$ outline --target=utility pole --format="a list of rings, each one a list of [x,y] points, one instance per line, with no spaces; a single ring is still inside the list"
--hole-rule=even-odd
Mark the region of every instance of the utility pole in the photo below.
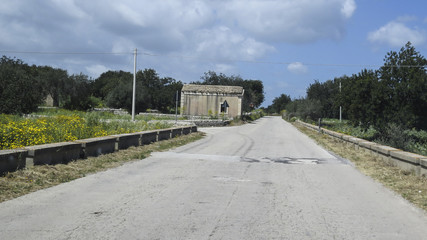
[[[178,110],[177,112],[178,104],[178,89],[176,92],[176,102],[175,115],[176,115],[175,118],[176,122],[174,123],[177,123],[177,116]]]
[[[342,108],[340,104],[340,122],[342,122]],[[341,94],[341,79],[340,81],[340,96]]]
[[[136,88],[136,68],[137,54],[137,50],[135,47],[134,54],[134,66],[133,83],[133,88],[132,105],[132,121],[135,121],[135,104]]]

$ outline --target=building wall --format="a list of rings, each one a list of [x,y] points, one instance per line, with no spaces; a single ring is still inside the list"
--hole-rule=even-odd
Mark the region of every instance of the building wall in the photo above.
[[[226,100],[229,106],[227,116],[232,117],[240,116],[242,107],[242,96],[233,95],[225,94],[201,93],[187,92],[182,92],[181,97],[181,114],[183,115],[202,116],[206,116],[210,114],[215,115],[221,115],[221,105]]]

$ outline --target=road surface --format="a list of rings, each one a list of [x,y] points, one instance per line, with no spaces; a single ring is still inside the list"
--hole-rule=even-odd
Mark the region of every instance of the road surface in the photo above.
[[[351,164],[330,154],[289,124],[277,117],[267,117],[245,126],[201,129],[208,134],[204,139],[168,152],[155,153],[149,158],[31,194],[0,204],[0,239],[302,239],[427,239],[427,219],[426,214],[374,181],[358,172]]]

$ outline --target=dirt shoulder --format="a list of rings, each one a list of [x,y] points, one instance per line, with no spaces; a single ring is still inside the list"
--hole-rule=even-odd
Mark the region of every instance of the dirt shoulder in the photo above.
[[[416,176],[415,173],[403,170],[387,163],[380,158],[362,150],[357,150],[351,145],[346,144],[325,134],[322,134],[308,129],[297,124],[294,124],[295,127],[313,139],[320,145],[326,149],[333,152],[341,157],[349,160],[354,164],[357,169],[366,175],[371,177],[388,188],[391,189],[418,207],[426,211],[427,211],[427,177]]]
[[[205,135],[200,132],[186,135],[148,145],[137,147],[131,147],[127,149],[97,157],[90,157],[84,160],[73,161],[67,164],[47,165],[34,166],[30,168],[20,170],[10,173],[0,178],[0,202],[12,199],[32,192],[50,187],[84,177],[89,174],[91,174],[120,166],[127,162],[135,161],[143,159],[149,156],[151,152],[160,151],[164,151],[173,148],[178,147],[197,140]]]

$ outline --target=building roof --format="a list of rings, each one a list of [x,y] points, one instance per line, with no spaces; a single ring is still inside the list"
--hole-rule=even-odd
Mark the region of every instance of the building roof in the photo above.
[[[183,92],[190,92],[209,93],[213,93],[234,94],[242,94],[245,92],[244,91],[243,87],[239,86],[232,86],[212,85],[203,85],[189,84],[185,84],[182,89]]]

